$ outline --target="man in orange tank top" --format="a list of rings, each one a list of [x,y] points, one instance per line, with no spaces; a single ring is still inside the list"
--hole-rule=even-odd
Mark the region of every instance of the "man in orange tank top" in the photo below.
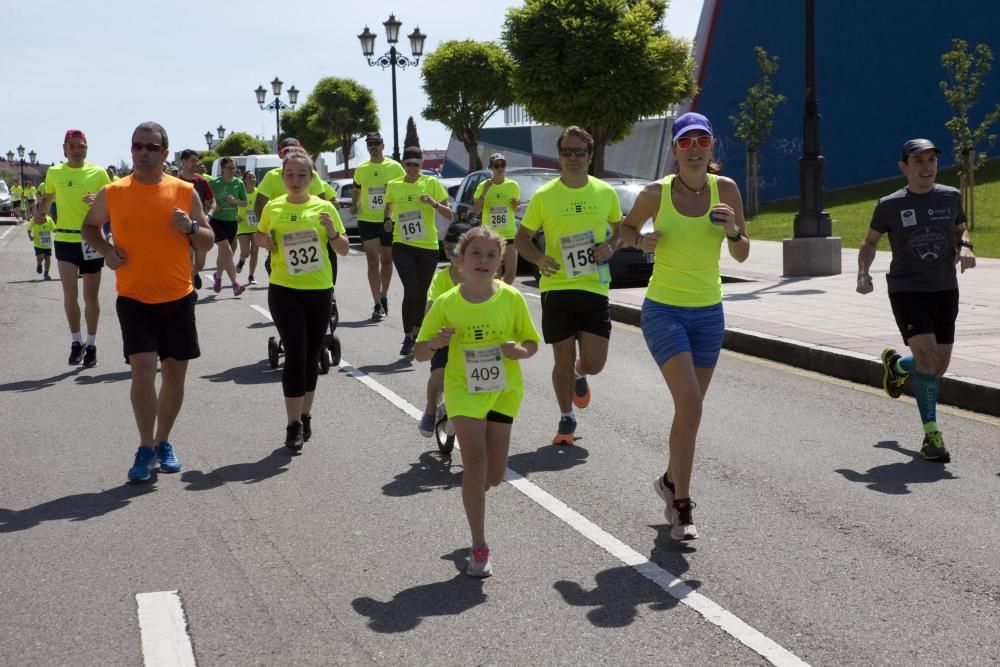
[[[134,482],[146,481],[157,466],[160,472],[178,472],[182,467],[168,438],[182,404],[188,359],[200,357],[194,311],[196,296],[191,283],[191,248],[207,253],[215,239],[211,230],[198,225],[203,216],[201,200],[190,184],[163,173],[163,164],[169,152],[167,132],[156,122],[141,123],[132,134],[133,174],[101,189],[83,223],[82,236],[103,254],[107,268],[116,271],[117,309],[123,337],[124,353],[131,367],[133,409],[141,443],[127,477]],[[100,227],[110,220],[113,244],[104,239]],[[157,356],[160,360],[161,380],[159,395],[156,390]]]

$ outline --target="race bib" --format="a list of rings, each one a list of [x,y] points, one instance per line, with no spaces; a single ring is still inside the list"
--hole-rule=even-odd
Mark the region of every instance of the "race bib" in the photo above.
[[[588,230],[560,238],[561,255],[567,276],[573,278],[593,273],[597,270],[597,263],[594,257],[595,235],[594,230]]]
[[[386,186],[380,186],[378,187],[371,187],[367,188],[368,206],[369,210],[383,210],[385,206],[385,202]]]
[[[50,230],[46,230],[38,232],[38,240],[41,247],[50,247],[52,244],[52,234]]]
[[[103,257],[96,249],[85,241],[81,241],[84,262],[96,259],[99,259]]]
[[[422,211],[416,210],[399,213],[399,218],[400,232],[403,239],[409,241],[420,239],[424,236],[423,221]]]
[[[248,226],[252,227],[256,227],[259,222],[256,215],[252,210],[248,210],[246,216],[246,221]]]
[[[480,348],[468,348],[464,350],[465,367],[467,383],[467,390],[471,393],[479,393],[501,391],[506,388],[506,378],[502,352],[500,346],[491,346]]]
[[[506,206],[496,206],[489,209],[489,216],[490,224],[494,227],[506,227],[508,223],[508,210]]]
[[[323,257],[318,233],[313,229],[303,229],[284,233],[281,237],[288,275],[297,275],[314,272],[321,268]]]

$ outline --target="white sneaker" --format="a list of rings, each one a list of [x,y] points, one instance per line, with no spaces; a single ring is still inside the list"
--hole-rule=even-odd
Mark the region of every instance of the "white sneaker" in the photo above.
[[[484,578],[492,575],[492,565],[490,559],[490,551],[487,545],[482,547],[472,547],[470,550],[470,556],[466,574],[471,577]]]
[[[658,476],[654,482],[654,489],[665,503],[664,514],[666,520],[669,525],[675,525],[672,508],[673,508],[674,495],[672,490],[664,484],[662,476]]]
[[[693,520],[692,511],[696,506],[694,502],[687,500],[680,503],[675,500],[670,506],[671,520],[671,537],[675,540],[693,540],[698,538],[698,532]],[[679,503],[682,506],[678,508]]]

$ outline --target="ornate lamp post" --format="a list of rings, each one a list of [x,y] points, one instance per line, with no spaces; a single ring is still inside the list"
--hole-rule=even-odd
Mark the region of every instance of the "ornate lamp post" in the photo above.
[[[408,58],[398,52],[395,46],[398,42],[399,33],[402,23],[397,20],[391,13],[389,19],[383,23],[386,31],[387,42],[391,45],[389,51],[374,59],[375,43],[376,35],[365,26],[363,33],[358,35],[363,53],[369,65],[391,70],[393,117],[393,160],[400,161],[398,130],[397,93],[396,84],[396,68],[403,69],[417,66],[420,58],[423,54],[424,42],[427,36],[420,31],[418,26],[407,36],[410,41],[410,45],[413,58]]]
[[[218,140],[216,141],[210,129],[204,136],[209,149],[211,150],[216,144],[221,142],[225,137],[226,129],[220,124],[216,131],[217,132]]]
[[[255,92],[257,102],[261,110],[268,111],[274,110],[276,119],[275,152],[277,152],[280,138],[280,111],[284,110],[293,109],[296,105],[299,92],[293,85],[287,90],[288,100],[288,104],[285,104],[280,98],[283,82],[276,76],[271,83],[274,99],[270,104],[265,104],[267,90],[260,84]]]

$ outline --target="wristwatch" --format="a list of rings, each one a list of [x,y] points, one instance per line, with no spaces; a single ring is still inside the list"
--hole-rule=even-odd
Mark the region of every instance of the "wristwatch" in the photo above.
[[[195,234],[199,229],[199,225],[197,221],[192,220],[190,228],[188,232],[187,233],[188,236]]]
[[[959,242],[959,246],[961,247],[965,247],[971,250],[974,250],[974,245],[970,242],[967,241],[963,239]]]
[[[742,235],[742,231],[737,227],[736,235],[734,236],[730,236],[727,232],[726,235],[727,239],[731,241],[735,242],[739,241]]]

